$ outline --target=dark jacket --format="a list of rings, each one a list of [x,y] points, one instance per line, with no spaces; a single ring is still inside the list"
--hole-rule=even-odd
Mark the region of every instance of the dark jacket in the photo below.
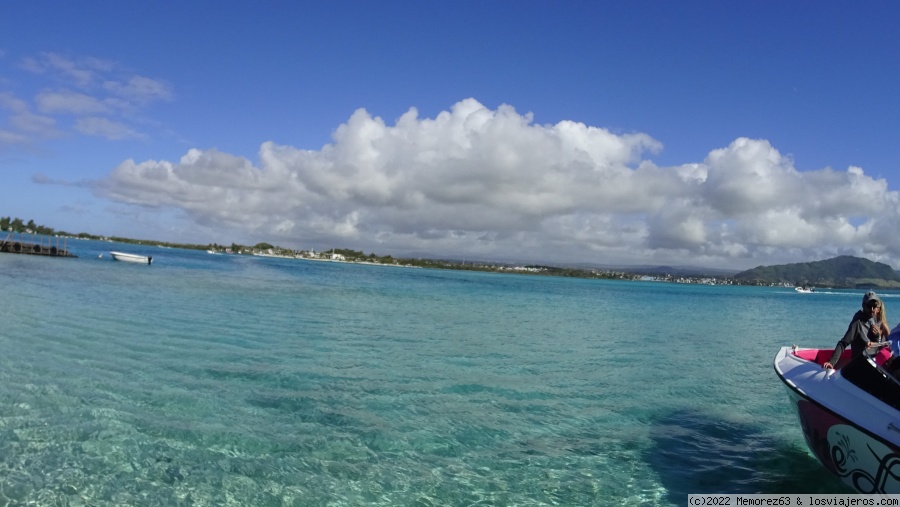
[[[874,336],[871,331],[874,320],[867,316],[865,312],[861,310],[856,312],[845,334],[837,344],[833,354],[829,361],[832,365],[836,365],[846,347],[850,345],[852,352],[852,358],[854,359],[862,355],[871,341],[879,341],[879,337]]]

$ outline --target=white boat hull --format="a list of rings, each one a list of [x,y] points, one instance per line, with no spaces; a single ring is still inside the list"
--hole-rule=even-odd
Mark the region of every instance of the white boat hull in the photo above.
[[[862,494],[900,494],[900,409],[900,387],[872,362],[865,359],[855,360],[852,366],[840,371],[824,370],[821,365],[830,356],[831,350],[800,349],[794,352],[789,346],[779,350],[774,363],[775,370],[787,388],[790,401],[797,413],[808,447],[823,466],[841,479],[847,485]]]
[[[119,261],[135,263],[146,264],[148,265],[152,263],[152,256],[145,256],[133,254],[118,252],[109,252],[115,260]]]

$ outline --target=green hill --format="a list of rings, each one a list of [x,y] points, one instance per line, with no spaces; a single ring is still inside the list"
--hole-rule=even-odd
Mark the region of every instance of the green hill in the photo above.
[[[831,259],[813,262],[768,266],[761,266],[735,274],[734,278],[746,283],[771,284],[787,283],[799,286],[810,286],[844,288],[900,288],[900,275],[889,265],[851,256],[840,256]]]

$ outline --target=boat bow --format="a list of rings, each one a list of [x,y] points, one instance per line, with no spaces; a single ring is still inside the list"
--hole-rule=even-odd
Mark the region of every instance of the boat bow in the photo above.
[[[845,356],[839,363],[840,370],[826,370],[821,367],[831,356],[832,350],[806,349],[783,347],[775,357],[774,366],[776,372],[787,388],[790,400],[797,413],[808,447],[820,462],[846,484],[860,493],[868,494],[877,493],[900,494],[900,390],[900,385],[881,365],[888,355],[884,352],[874,359],[863,356],[852,360]]]

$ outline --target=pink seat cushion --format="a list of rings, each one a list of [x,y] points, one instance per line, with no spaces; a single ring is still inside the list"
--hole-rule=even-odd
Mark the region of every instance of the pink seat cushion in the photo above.
[[[806,360],[814,361],[821,366],[830,359],[833,353],[833,349],[805,349],[794,352],[796,356]],[[890,357],[890,350],[886,347],[880,350],[875,357],[876,364],[881,365]],[[836,366],[838,369],[848,362],[852,356],[852,352],[849,348],[844,350]]]

